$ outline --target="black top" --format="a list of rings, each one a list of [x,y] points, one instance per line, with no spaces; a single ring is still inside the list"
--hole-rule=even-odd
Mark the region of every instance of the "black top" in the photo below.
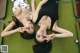
[[[50,28],[51,30],[55,22],[58,18],[58,0],[48,0],[48,2],[44,4],[40,10],[39,15],[38,13],[38,18],[36,22],[36,24],[39,22],[42,17],[42,16],[46,15],[50,17],[51,19],[51,28]]]

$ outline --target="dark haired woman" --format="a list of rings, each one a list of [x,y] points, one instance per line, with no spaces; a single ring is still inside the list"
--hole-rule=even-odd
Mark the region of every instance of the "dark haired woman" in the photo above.
[[[43,46],[42,47],[40,47],[40,45],[38,45],[39,44],[43,45],[43,44],[46,45],[45,43],[51,43],[51,41],[50,40],[54,39],[54,38],[65,38],[65,37],[72,37],[73,36],[73,33],[65,29],[58,27],[58,25],[57,25],[57,19],[58,19],[58,2],[59,2],[58,0],[41,0],[41,1],[37,7],[36,11],[35,12],[32,20],[33,20],[33,22],[34,22],[40,26],[39,30],[37,31],[35,39],[36,40],[36,45],[35,46],[33,46],[33,51],[34,51],[34,53],[38,53],[38,51],[41,51],[40,53],[46,53],[51,50],[47,50],[46,46],[44,50],[41,50],[41,48],[43,48]],[[47,29],[51,29],[53,31],[59,32],[60,34],[55,34],[55,33],[52,33],[52,34],[47,35],[47,32],[46,32]],[[47,46],[50,46],[50,44],[47,44]],[[37,44],[37,42],[40,42]],[[49,47],[49,49],[52,47]],[[39,48],[37,49],[37,48]],[[49,41],[50,41],[50,42]],[[39,50],[38,49],[39,49]],[[45,52],[44,52],[45,51]],[[47,51],[47,52],[46,51]]]
[[[45,41],[42,43],[39,42],[35,40],[36,44],[37,45],[33,45],[33,49],[34,53],[49,53],[51,51],[52,47],[52,42],[51,41],[47,42]]]
[[[34,4],[35,0],[31,0],[32,10],[31,12],[30,7],[30,6],[27,1],[28,0],[12,0],[14,3],[13,10],[14,16],[12,17],[13,19],[11,23],[2,31],[1,36],[4,37],[10,35],[14,33],[19,32],[21,33],[21,37],[25,39],[30,39],[34,37],[34,27],[30,19],[30,18],[33,14],[34,13],[35,5]],[[15,26],[19,27],[13,30],[10,30]]]

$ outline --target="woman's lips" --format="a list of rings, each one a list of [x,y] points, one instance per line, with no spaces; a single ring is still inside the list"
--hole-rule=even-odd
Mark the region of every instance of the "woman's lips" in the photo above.
[[[44,30],[41,30],[41,33],[44,34]]]

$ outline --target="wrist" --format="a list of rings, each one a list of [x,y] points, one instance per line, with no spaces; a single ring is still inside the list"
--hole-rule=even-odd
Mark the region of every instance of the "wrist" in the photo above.
[[[20,28],[17,28],[16,31],[19,32],[20,32]]]
[[[54,37],[56,37],[56,34],[54,33],[50,34]]]

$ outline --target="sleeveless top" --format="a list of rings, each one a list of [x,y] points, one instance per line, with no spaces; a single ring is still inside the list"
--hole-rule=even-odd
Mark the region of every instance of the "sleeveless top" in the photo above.
[[[46,15],[50,17],[51,19],[51,25],[50,29],[52,30],[52,28],[55,22],[58,18],[58,0],[48,0],[48,2],[43,5],[39,12],[37,21],[36,22],[37,25],[38,23],[42,17],[42,16]]]

